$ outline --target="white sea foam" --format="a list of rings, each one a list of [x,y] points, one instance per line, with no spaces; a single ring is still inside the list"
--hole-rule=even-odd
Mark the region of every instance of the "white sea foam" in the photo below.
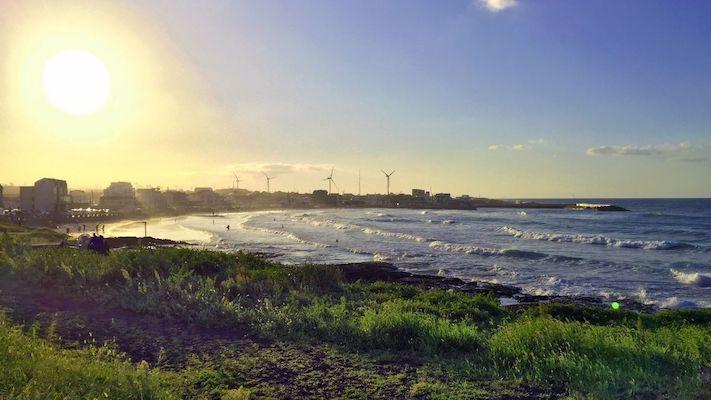
[[[609,238],[601,235],[585,235],[579,234],[575,235],[558,233],[526,231],[507,226],[502,226],[499,230],[512,236],[517,238],[557,242],[579,243],[584,244],[601,245],[620,248],[635,248],[649,250],[667,250],[685,248],[691,248],[695,246],[689,244],[670,241],[658,240],[653,241],[635,240],[629,240]]]
[[[474,254],[484,256],[505,256],[528,259],[538,259],[548,257],[547,255],[539,253],[514,249],[501,249],[482,247],[470,245],[451,243],[443,241],[433,241],[428,244],[430,248],[452,252],[468,254]]]
[[[692,301],[684,300],[680,300],[677,296],[673,296],[659,303],[659,308],[697,308],[698,304]]]
[[[391,260],[391,257],[388,256],[383,254],[377,253],[373,255],[373,261],[380,262],[386,262]]]
[[[693,285],[701,287],[711,287],[711,274],[705,274],[697,272],[689,272],[687,273],[673,269],[669,269],[675,279],[679,282],[686,285]]]
[[[333,246],[323,243],[312,241],[307,240],[302,238],[291,232],[284,230],[272,229],[254,226],[249,224],[249,220],[245,220],[241,225],[243,229],[259,232],[285,237],[293,241],[300,243],[322,248],[329,248]]]
[[[385,231],[380,229],[363,226],[355,224],[339,222],[329,219],[320,219],[307,217],[295,216],[292,221],[307,223],[319,227],[330,227],[339,230],[346,230],[359,231],[365,234],[396,238],[409,241],[422,242],[430,241],[427,238],[400,232]]]

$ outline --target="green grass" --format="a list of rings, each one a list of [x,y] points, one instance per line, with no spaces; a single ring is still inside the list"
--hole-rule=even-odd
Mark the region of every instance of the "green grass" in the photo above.
[[[678,310],[649,314],[566,305],[545,305],[514,313],[500,306],[494,296],[465,294],[386,283],[345,283],[337,269],[325,266],[288,266],[269,262],[247,253],[232,254],[188,249],[143,249],[112,252],[108,257],[74,249],[50,249],[32,250],[6,241],[0,252],[0,279],[12,279],[49,290],[83,296],[86,300],[150,314],[214,326],[246,326],[263,337],[313,348],[325,342],[338,346],[346,354],[369,354],[394,360],[417,360],[420,376],[413,386],[404,387],[401,396],[415,398],[475,398],[531,386],[543,391],[558,392],[580,398],[692,398],[709,392],[698,377],[701,366],[711,366],[711,310]],[[237,366],[227,361],[204,370],[215,372],[204,376],[203,391],[230,389],[233,399],[245,394],[234,388],[250,382],[225,371],[235,371]],[[47,364],[45,358],[28,363]]]
[[[110,347],[97,347],[80,350],[61,350],[48,340],[38,338],[22,332],[19,328],[10,324],[4,316],[0,314],[0,394],[0,398],[7,399],[114,399],[170,399],[179,398],[171,391],[163,372],[149,369],[146,364],[133,365],[125,360]]]
[[[51,229],[42,227],[38,228],[34,228],[26,227],[10,223],[0,221],[0,235],[6,235],[18,241],[28,243],[53,243],[60,242],[66,238],[66,234],[59,233]]]
[[[659,328],[654,330],[638,329],[620,326],[600,326],[577,322],[566,322],[544,317],[534,319],[525,318],[510,324],[503,325],[490,339],[488,345],[492,360],[500,371],[537,382],[560,383],[580,394],[595,394],[597,398],[631,398],[664,396],[670,398],[690,398],[700,386],[699,366],[711,360],[710,327]]]

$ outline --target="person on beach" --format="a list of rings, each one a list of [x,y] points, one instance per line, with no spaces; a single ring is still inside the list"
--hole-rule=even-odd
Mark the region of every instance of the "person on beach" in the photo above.
[[[108,247],[106,241],[104,237],[95,233],[93,233],[89,241],[88,245],[88,249],[97,253],[107,255],[108,253]]]
[[[230,229],[230,225],[227,225],[226,228],[228,232]]]
[[[92,251],[97,251],[98,243],[98,238],[96,234],[97,233],[93,233],[88,243],[88,249]]]
[[[102,234],[98,236],[99,240],[99,242],[98,240],[99,246],[98,251],[100,254],[107,255],[108,253],[108,247],[107,242]]]

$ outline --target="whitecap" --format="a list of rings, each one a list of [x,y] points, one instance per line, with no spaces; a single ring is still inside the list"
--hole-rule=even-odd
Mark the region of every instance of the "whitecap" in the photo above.
[[[698,304],[694,302],[687,300],[681,300],[674,296],[665,300],[659,304],[659,308],[698,308]]]
[[[507,226],[503,226],[498,230],[517,238],[543,241],[576,243],[608,246],[620,248],[635,248],[649,250],[668,250],[690,248],[694,248],[695,246],[685,243],[661,240],[646,241],[644,240],[631,240],[610,238],[600,235],[588,235],[576,234],[578,235],[545,232],[525,231]]]
[[[672,268],[670,270],[674,278],[679,282],[683,284],[689,285],[693,285],[701,287],[711,287],[711,275],[697,272],[684,272],[676,270]]]
[[[378,253],[377,253],[373,255],[373,261],[380,262],[386,262],[391,260],[391,257]]]

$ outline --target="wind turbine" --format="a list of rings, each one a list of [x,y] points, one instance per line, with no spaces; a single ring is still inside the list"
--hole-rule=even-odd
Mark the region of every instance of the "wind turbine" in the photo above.
[[[387,195],[391,194],[390,193],[390,177],[393,173],[394,175],[395,170],[394,170],[389,173],[384,172],[386,171],[381,170],[382,173],[386,176],[387,184]]]
[[[270,177],[265,173],[263,173],[266,179],[267,187],[267,192],[270,193],[270,181],[275,178],[274,177]]]
[[[239,185],[240,179],[236,173],[234,171],[233,174],[235,179],[233,181],[233,189],[235,189],[235,183],[236,185],[236,189],[239,189]]]
[[[333,169],[332,167],[330,175],[324,179],[322,180],[328,181],[328,185],[329,185],[328,189],[328,193],[331,194],[331,184],[335,185],[338,191],[338,187],[333,178],[334,167]]]

